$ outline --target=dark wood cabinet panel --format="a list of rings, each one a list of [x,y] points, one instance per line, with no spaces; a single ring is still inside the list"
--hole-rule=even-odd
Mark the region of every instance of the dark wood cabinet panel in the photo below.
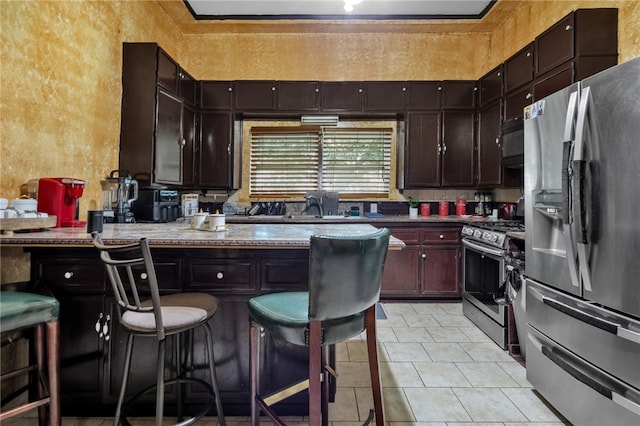
[[[179,67],[175,61],[165,52],[161,48],[157,48],[157,83],[177,96],[179,94],[178,77],[179,71]]]
[[[407,130],[405,150],[405,167],[404,174],[405,187],[410,188],[440,186],[441,164],[441,150],[440,146],[441,112],[431,112],[415,113],[409,112],[407,120]]]
[[[220,112],[200,111],[200,131],[198,159],[199,163],[199,168],[198,185],[202,187],[211,188],[231,188],[233,155],[231,147],[232,145],[232,113]]]
[[[421,295],[420,287],[418,263],[420,258],[420,245],[407,245],[402,251],[390,251],[388,252],[382,279],[381,296],[394,298],[416,296]]]
[[[523,119],[523,108],[533,102],[533,90],[531,85],[527,85],[509,94],[505,95],[504,100],[504,122],[516,119]]]
[[[476,104],[476,81],[467,81],[462,80],[458,81],[443,81],[443,109],[474,109]]]
[[[277,84],[277,109],[283,111],[317,111],[319,108],[319,86],[317,81],[279,81]]]
[[[618,59],[617,55],[604,56],[580,57],[576,58],[574,62],[574,81],[578,81],[618,64]]]
[[[320,82],[321,104],[321,109],[325,111],[352,111],[356,112],[362,110],[363,98],[363,82],[346,82]]]
[[[506,94],[517,88],[532,81],[534,74],[534,53],[535,49],[533,43],[531,43],[507,60],[504,65],[504,90]]]
[[[474,112],[460,111],[443,111],[442,161],[442,186],[472,186],[474,182],[474,136],[475,116]]]
[[[423,266],[423,294],[427,294],[432,296],[451,297],[459,297],[461,293],[460,289],[459,264],[460,255],[461,251],[459,247],[436,247],[428,246],[423,249],[425,254]]]
[[[182,108],[182,102],[177,98],[162,90],[158,90],[157,124],[155,146],[155,182],[171,184],[180,184],[182,180],[181,168],[182,136],[181,128]]]
[[[195,79],[184,70],[180,69],[178,77],[179,81],[179,94],[182,99],[186,103],[192,106],[196,104],[196,88],[197,84]]]
[[[536,75],[541,75],[574,58],[586,56],[617,56],[617,9],[607,8],[597,9],[580,9],[570,13],[535,39],[536,48]]]
[[[236,81],[235,92],[235,109],[239,111],[271,111],[275,109],[276,89],[276,81],[258,81],[242,80]]]
[[[441,110],[442,82],[438,81],[407,81],[406,107],[408,111],[421,110]]]
[[[563,88],[568,86],[574,82],[574,62],[569,62],[536,79],[533,84],[533,100],[539,100]]]
[[[498,99],[478,112],[478,140],[477,183],[479,186],[498,185],[502,184],[502,164],[501,166],[502,153],[500,143],[500,132],[502,120],[502,101]]]
[[[400,81],[370,81],[364,83],[364,111],[401,112],[405,110],[405,102],[407,87],[406,82]]]
[[[484,107],[502,97],[503,91],[503,66],[502,64],[490,71],[481,78],[478,83],[479,101],[479,106]]]
[[[233,107],[233,93],[234,81],[200,81],[200,106],[202,109],[223,110],[230,111]]]

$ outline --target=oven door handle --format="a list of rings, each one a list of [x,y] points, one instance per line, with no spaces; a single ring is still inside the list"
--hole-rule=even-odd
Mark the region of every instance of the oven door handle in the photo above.
[[[462,242],[465,246],[473,249],[477,251],[490,254],[496,256],[501,257],[505,254],[503,250],[491,248],[483,245],[477,244],[469,240],[463,238]]]

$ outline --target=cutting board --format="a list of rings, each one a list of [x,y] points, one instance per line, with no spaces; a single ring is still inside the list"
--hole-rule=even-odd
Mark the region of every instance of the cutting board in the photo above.
[[[35,230],[40,230],[44,228],[51,228],[56,226],[56,216],[47,216],[49,217],[33,218],[4,218],[0,219],[0,232],[4,235],[12,235],[14,231]]]

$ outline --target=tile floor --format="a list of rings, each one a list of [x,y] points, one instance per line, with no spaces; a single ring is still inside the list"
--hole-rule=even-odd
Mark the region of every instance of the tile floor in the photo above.
[[[437,426],[472,425],[476,426],[559,425],[569,424],[538,396],[527,381],[525,369],[496,345],[463,315],[461,303],[382,303],[388,319],[378,319],[378,335],[386,419],[389,426]],[[330,426],[357,426],[365,420],[372,405],[366,350],[364,338],[357,338],[337,347],[338,388],[335,403],[330,404]],[[95,418],[63,418],[63,426],[106,426],[111,424],[111,419]],[[7,426],[37,425],[36,418],[22,418],[2,423]],[[251,424],[246,417],[227,418],[229,426],[243,426]],[[297,426],[306,424],[305,418],[287,418],[288,424]],[[216,418],[207,418],[199,424],[217,425]],[[154,423],[149,419],[141,419],[135,423],[146,426]]]

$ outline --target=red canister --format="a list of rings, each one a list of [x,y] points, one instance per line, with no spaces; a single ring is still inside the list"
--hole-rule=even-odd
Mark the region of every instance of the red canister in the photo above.
[[[447,201],[440,201],[439,204],[439,215],[442,216],[448,216],[449,214],[449,202]]]
[[[456,214],[457,216],[461,216],[466,215],[466,201],[464,200],[458,200],[456,204]]]
[[[423,216],[429,216],[430,214],[430,205],[427,203],[421,203],[420,206],[420,215]]]

